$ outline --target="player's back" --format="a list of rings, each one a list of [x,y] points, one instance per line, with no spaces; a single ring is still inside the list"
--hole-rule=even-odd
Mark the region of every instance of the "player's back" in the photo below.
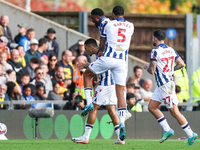
[[[156,81],[158,86],[160,86],[170,81],[171,80],[173,80],[174,70],[174,63],[175,61],[179,56],[175,50],[171,47],[169,47],[165,44],[160,44],[157,48],[152,50],[151,53],[150,59],[156,59],[157,61],[157,65],[156,69],[155,74]]]
[[[110,21],[106,24],[102,32],[103,32],[102,38],[106,38],[106,47],[104,52],[104,56],[116,58],[122,59],[126,59],[126,57],[128,53],[132,36],[134,31],[134,27],[133,23],[127,21],[123,18],[117,18],[116,20]]]

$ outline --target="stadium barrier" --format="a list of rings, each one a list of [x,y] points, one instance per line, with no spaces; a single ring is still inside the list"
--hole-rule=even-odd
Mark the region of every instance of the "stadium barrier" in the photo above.
[[[68,139],[72,137],[77,137],[81,136],[84,132],[85,125],[88,117],[81,117],[81,111],[69,110],[54,110],[54,118],[41,118],[38,123],[37,136],[38,139]],[[2,123],[6,124],[8,131],[5,135],[10,139],[34,139],[35,135],[35,119],[30,117],[28,114],[29,110],[0,110],[0,118]],[[162,137],[163,131],[159,124],[157,122],[153,115],[148,112],[135,112],[131,111],[132,117],[126,121],[125,125],[128,139],[158,139]],[[113,124],[108,124],[105,122],[111,118],[109,116],[105,110],[99,110],[97,114],[97,118],[90,136],[91,139],[115,139],[117,138],[115,133]],[[200,135],[200,127],[199,117],[200,113],[199,111],[189,112],[183,111],[185,112],[181,112],[187,119],[193,131]],[[178,138],[186,136],[185,133],[175,119],[171,116],[169,112],[165,111],[164,114],[170,126],[175,130],[175,135],[171,138]],[[13,104],[31,104],[39,102],[40,103],[46,103],[63,104],[67,101],[30,101],[26,102],[14,101],[10,104],[11,108]],[[0,104],[8,104],[11,102],[1,102]]]

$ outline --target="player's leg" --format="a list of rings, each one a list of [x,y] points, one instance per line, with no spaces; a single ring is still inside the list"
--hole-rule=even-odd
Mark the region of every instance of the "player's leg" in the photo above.
[[[119,129],[120,127],[120,139],[123,141],[126,137],[125,125],[124,125],[126,114],[126,103],[124,97],[124,86],[116,84],[116,93],[118,101],[118,111],[120,123]]]
[[[85,127],[85,131],[83,135],[83,136],[76,138],[72,138],[72,142],[73,141],[77,143],[87,144],[89,143],[89,139],[91,132],[93,128],[93,124],[94,124],[96,119],[97,111],[100,106],[97,105],[93,103],[94,107],[94,110],[90,111],[88,116],[87,123]]]
[[[92,104],[92,87],[93,89],[92,83],[92,79],[95,75],[90,69],[88,66],[87,68],[83,75],[84,77],[84,88],[85,96],[87,103],[87,104],[85,108],[81,114],[82,116],[86,116],[88,113],[90,111],[94,109],[94,106]]]
[[[115,110],[115,105],[107,105],[106,107],[109,115],[110,115],[111,118],[114,126],[115,132],[117,135],[117,141],[112,144],[120,144],[124,145],[125,143],[125,141],[121,141],[119,137],[119,122],[120,124],[119,119],[117,112]]]
[[[149,113],[150,111],[157,120],[159,124],[160,124],[164,131],[163,137],[161,138],[160,143],[164,142],[166,140],[175,133],[174,132],[173,130],[172,130],[167,122],[167,121],[163,113],[158,109],[161,103],[157,101],[151,100],[150,101],[148,107]]]
[[[176,119],[181,126],[181,128],[185,131],[188,136],[188,145],[192,145],[198,136],[197,134],[193,132],[188,123],[186,119],[180,112],[177,105],[173,105],[173,107],[169,109],[167,110],[169,110],[171,115]]]

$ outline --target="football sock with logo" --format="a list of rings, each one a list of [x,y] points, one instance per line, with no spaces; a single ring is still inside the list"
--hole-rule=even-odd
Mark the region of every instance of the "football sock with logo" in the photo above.
[[[182,125],[181,126],[184,131],[185,131],[189,138],[193,137],[193,132],[188,123],[188,121],[186,124]]]
[[[172,128],[170,128],[168,123],[167,122],[166,118],[164,116],[156,120],[158,121],[158,122],[162,127],[164,131],[168,131]]]
[[[93,125],[87,124],[86,123],[85,130],[83,137],[84,136],[88,141],[90,136],[90,135],[93,128]]]
[[[119,125],[115,125],[117,126],[114,126],[115,132],[117,135],[117,139],[120,140],[119,135]]]
[[[118,112],[120,121],[121,124],[122,122],[125,126],[124,121],[125,123],[126,112],[126,108],[118,108]]]
[[[86,101],[87,99],[87,105],[89,105],[92,101],[92,88],[84,88],[85,96]]]

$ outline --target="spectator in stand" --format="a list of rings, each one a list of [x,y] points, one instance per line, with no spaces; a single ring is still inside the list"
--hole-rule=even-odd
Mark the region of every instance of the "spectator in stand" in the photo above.
[[[4,33],[3,28],[0,24],[0,36],[4,36]]]
[[[21,79],[21,83],[20,87],[21,89],[21,93],[23,93],[23,86],[27,84],[29,84],[30,80],[30,76],[27,74],[23,74],[22,78]]]
[[[130,76],[127,82],[128,83],[134,83],[138,85],[140,87],[138,79],[134,76]]]
[[[0,39],[0,52],[2,52],[2,51],[6,53],[7,55],[7,59],[10,59],[10,50],[7,46],[8,40],[5,36],[1,36]]]
[[[10,81],[15,83],[18,88],[18,90],[21,94],[21,90],[19,85],[16,80],[17,76],[16,78],[16,72],[13,70],[7,70],[6,74],[7,72],[6,76],[7,82]]]
[[[20,45],[15,48],[17,49],[19,53],[19,57],[18,62],[21,63],[23,67],[26,67],[26,63],[25,58],[24,58],[26,53],[24,52],[23,47],[24,46],[20,46]]]
[[[39,40],[39,44],[38,51],[36,51],[40,54],[41,58],[41,62],[44,64],[48,64],[48,59],[49,55],[47,51],[48,46],[48,42],[47,39],[43,38],[42,38],[40,39]]]
[[[48,48],[47,53],[48,51],[49,55],[52,54],[56,54],[57,58],[58,56],[59,50],[59,46],[57,42],[56,41],[56,36],[55,38],[56,32],[53,28],[49,28],[47,31],[47,35],[45,37],[48,41]]]
[[[67,80],[69,80],[69,85],[71,85],[72,80],[73,70],[72,66],[69,64],[72,60],[72,52],[68,50],[64,50],[66,51],[63,51],[62,56],[62,60],[59,61],[59,66],[62,66],[64,68],[65,78]]]
[[[49,70],[48,74],[52,77],[55,75],[55,71],[59,66],[58,60],[56,54],[51,54],[49,57],[49,61],[48,66]]]
[[[36,92],[35,97],[34,95],[35,100],[47,100],[45,99],[47,98],[43,97],[45,88],[44,87],[43,85],[36,85]]]
[[[56,69],[56,70],[54,75],[52,79],[52,83],[54,84],[59,83],[60,85],[60,93],[59,93],[63,98],[65,94],[64,93],[68,91],[67,86],[68,88],[68,81],[70,80],[65,80],[64,73],[64,68],[60,66]]]
[[[32,57],[30,61],[28,65],[27,63],[27,66],[23,68],[23,72],[24,72],[30,76],[30,81],[32,81],[35,77],[34,70],[39,67],[40,63],[40,60],[38,58],[34,57],[33,58]]]
[[[12,34],[10,28],[8,26],[9,21],[9,17],[6,15],[2,15],[0,19],[0,24],[3,28],[5,38],[6,36],[8,40],[8,47],[10,47],[10,44],[13,43],[14,43],[12,36]]]
[[[62,101],[63,101],[63,98],[59,95],[60,91],[60,87],[59,83],[57,83],[53,85],[53,91],[50,91],[48,96],[47,100]],[[59,104],[54,104],[54,109],[57,110],[62,110],[63,109],[63,105]]]
[[[27,29],[28,25],[24,23],[19,24],[17,26],[19,27],[18,31],[19,33],[15,36],[14,41],[18,44],[20,40],[23,36],[26,36]]]
[[[78,92],[82,94],[80,95],[84,98],[82,99],[85,99],[84,84],[84,81],[83,76],[85,69],[83,69],[78,65],[77,65],[77,69],[73,71],[73,78],[70,90],[70,98],[71,100],[74,92]],[[86,57],[82,55],[83,56],[79,56],[76,61],[77,64],[81,64],[83,63],[83,64],[87,63],[87,59]]]
[[[139,92],[140,87],[136,84],[134,83],[127,83],[126,88],[126,92],[129,93],[133,93],[135,95],[136,99],[136,101],[138,101],[142,100],[141,94]]]
[[[127,93],[126,97],[127,107],[128,110],[139,112],[142,112],[142,107],[138,102],[137,104],[138,100],[137,102],[135,95],[132,93]]]
[[[3,51],[1,52],[0,53],[0,63],[3,67],[3,72],[6,72],[8,70],[12,70],[12,66],[8,63],[7,62],[7,54]]]
[[[42,83],[43,82],[45,86],[45,93],[48,95],[49,92],[53,90],[53,86],[50,75],[48,73],[47,75],[48,70],[48,66],[44,64],[40,65],[40,67],[42,70],[44,74],[43,75],[42,81],[43,79]]]
[[[44,72],[43,71],[40,67],[40,66],[34,70],[35,77],[31,82],[31,84],[36,85],[38,83],[42,83],[45,87],[45,83],[44,80],[42,80],[44,76]]]
[[[0,63],[0,84],[5,84],[6,82],[6,74],[7,73],[3,72],[3,67]]]
[[[27,51],[26,52],[25,56],[26,64],[28,64],[30,62],[31,58],[36,57],[40,60],[41,60],[41,57],[39,53],[37,51],[39,42],[38,44],[38,41],[36,39],[32,39],[30,42],[30,49]]]
[[[153,82],[149,79],[147,79],[143,82],[142,89],[141,87],[139,91],[142,97],[142,98],[145,102],[149,102],[153,93],[154,92],[151,92]],[[144,106],[143,107],[143,111],[148,111],[148,106],[146,105]]]
[[[25,101],[35,101],[35,99],[31,94],[32,91],[31,86],[30,84],[27,84],[23,86],[23,95],[22,95]],[[36,104],[30,104],[32,105],[27,105],[23,108],[26,109],[35,108],[36,106]]]
[[[12,101],[16,100],[20,101],[24,101],[24,99],[21,94],[18,90],[16,84],[13,82],[8,82],[6,83],[7,87],[7,95],[9,96],[9,100]],[[19,105],[21,104],[16,104],[15,106],[14,104],[14,109],[21,109],[25,107],[25,105],[23,104]]]
[[[35,33],[34,29],[28,29],[25,37],[24,35],[22,38],[21,37],[19,42],[18,45],[23,46],[23,49],[25,52],[29,50],[30,48],[30,41],[35,38]]]
[[[135,77],[136,77],[139,83],[139,84],[141,88],[144,81],[144,79],[141,79],[142,75],[143,75],[143,71],[142,67],[138,66],[136,66],[133,68],[134,76]]]
[[[88,62],[91,62],[90,56],[86,53],[84,43],[86,42],[84,41],[79,41],[78,44],[78,49],[76,50],[77,54],[77,57],[81,56],[79,55],[84,55],[87,59]]]
[[[4,84],[0,84],[0,102],[9,101],[9,97],[6,92],[7,92],[7,86]],[[8,105],[2,104],[0,104],[0,109],[8,109]]]
[[[11,53],[11,60],[10,58],[7,62],[11,65],[13,70],[16,72],[17,80],[18,83],[21,84],[21,79],[22,75],[26,72],[23,72],[23,67],[21,63],[18,63],[19,57],[19,51],[17,49],[13,49]]]

